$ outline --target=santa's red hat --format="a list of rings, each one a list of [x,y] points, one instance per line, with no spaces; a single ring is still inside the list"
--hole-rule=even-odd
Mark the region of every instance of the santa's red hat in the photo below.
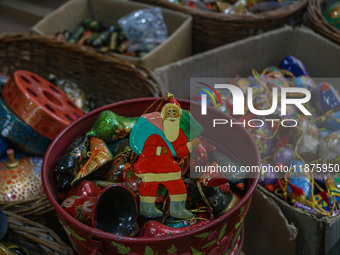
[[[176,108],[178,110],[179,114],[179,117],[182,113],[182,111],[181,106],[175,98],[172,98],[168,104],[164,105],[161,111],[161,116],[164,120],[165,112],[166,110],[170,108]]]
[[[181,108],[181,106],[175,98],[172,98],[170,101],[171,104],[174,104]]]

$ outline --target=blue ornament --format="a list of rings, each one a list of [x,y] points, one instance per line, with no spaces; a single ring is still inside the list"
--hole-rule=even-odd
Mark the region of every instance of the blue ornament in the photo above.
[[[290,177],[290,184],[291,184],[303,190],[304,196],[309,199],[311,195],[311,191],[310,178],[303,173],[298,173],[294,172]],[[292,189],[290,185],[288,185],[287,191],[289,195],[292,195],[293,193]]]
[[[325,83],[320,83],[317,88],[317,92],[318,100],[320,107],[323,113],[325,113],[333,109],[340,107],[340,100],[339,96],[337,92],[333,87],[333,86],[328,83],[324,82]]]
[[[300,60],[292,56],[286,56],[281,62],[279,67],[290,72],[296,77],[303,76],[301,75],[308,76],[308,74],[304,65]]]

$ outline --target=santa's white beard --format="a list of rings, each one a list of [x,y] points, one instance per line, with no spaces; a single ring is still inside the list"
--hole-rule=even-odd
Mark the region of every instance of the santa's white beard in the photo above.
[[[164,130],[164,134],[167,139],[171,142],[173,142],[178,138],[180,129],[179,128],[180,121],[180,117],[176,118],[172,117],[167,117],[169,118],[164,119],[163,124]],[[172,122],[171,120],[176,120]]]

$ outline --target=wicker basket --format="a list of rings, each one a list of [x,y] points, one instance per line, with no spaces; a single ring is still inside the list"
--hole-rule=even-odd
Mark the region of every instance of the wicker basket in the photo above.
[[[51,229],[34,221],[28,219],[19,215],[8,211],[4,211],[7,217],[9,225],[8,235],[7,233],[6,241],[17,245],[22,248],[26,251],[31,255],[51,254],[58,255],[73,255],[74,253],[72,249]]]
[[[10,227],[12,226],[9,237],[13,242],[22,245],[36,252],[35,254],[72,254],[71,248],[67,247],[64,253],[60,253],[59,244],[64,245],[64,241],[69,245],[69,241],[57,218],[55,211],[45,194],[33,199],[7,202],[0,202],[0,208],[5,211],[8,217],[12,217],[15,221],[10,222]],[[42,239],[49,242],[47,249],[52,249],[51,253],[46,253],[44,246],[44,242],[32,246],[28,246],[24,243],[32,241],[35,236],[30,239],[31,236],[15,232],[21,230],[16,226],[23,227],[28,229],[32,227],[32,225],[38,226],[41,233],[45,238]],[[62,237],[63,241],[53,239],[46,234],[51,233],[52,237],[57,234],[58,236]],[[31,234],[24,229],[20,229],[28,234]]]
[[[129,63],[117,58],[112,57],[96,51],[89,47],[79,46],[61,42],[51,37],[34,35],[16,34],[5,34],[0,36],[0,72],[11,74],[15,71],[21,69],[28,70],[46,78],[51,73],[56,75],[57,77],[67,79],[76,83],[83,88],[94,102],[96,107],[115,102],[127,99],[143,97],[162,96],[166,95],[163,89],[153,77],[150,71],[141,66]]]
[[[334,42],[338,44],[340,44],[340,31],[329,24],[323,16],[322,13],[322,8],[326,1],[322,0],[310,0],[308,5],[307,10],[305,17],[305,24],[317,32],[321,34]]]
[[[257,14],[237,15],[226,15],[222,13],[210,12],[196,9],[189,7],[176,4],[167,0],[135,0],[165,7],[185,13],[189,14],[193,16],[193,52],[197,53],[220,46],[227,43],[242,39],[255,34],[277,28],[286,24],[296,25],[302,22],[302,17],[307,5],[308,0],[297,0],[293,4],[270,11]]]
[[[42,216],[43,216],[47,213],[53,211],[53,207],[52,206],[48,200],[45,194],[42,195],[36,198],[28,200],[24,200],[7,202],[0,202],[0,208],[3,210],[23,216],[33,220],[35,220],[39,219],[40,223],[43,218]]]

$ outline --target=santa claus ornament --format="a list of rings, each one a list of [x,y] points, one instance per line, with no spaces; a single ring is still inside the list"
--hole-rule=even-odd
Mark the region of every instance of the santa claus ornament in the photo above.
[[[167,188],[170,200],[170,216],[183,219],[194,217],[192,213],[186,210],[185,205],[187,197],[187,191],[184,183],[181,177],[181,169],[175,160],[188,156],[194,147],[198,146],[199,142],[197,137],[201,135],[203,129],[193,118],[188,111],[182,109],[179,103],[172,97],[169,103],[165,104],[160,112],[155,112],[144,114],[139,118],[130,135],[130,145],[133,150],[139,157],[134,166],[134,172],[142,181],[139,189],[140,205],[140,214],[146,217],[160,217],[164,214],[155,207],[158,186],[161,184]]]

